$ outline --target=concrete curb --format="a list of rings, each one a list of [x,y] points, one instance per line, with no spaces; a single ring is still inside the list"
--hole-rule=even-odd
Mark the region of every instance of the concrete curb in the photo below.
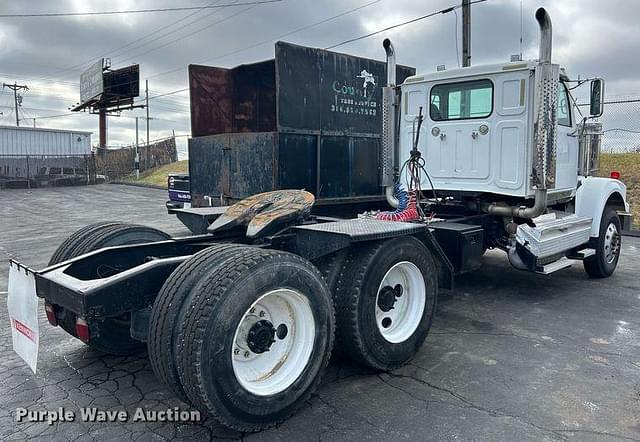
[[[126,185],[135,187],[152,188],[152,189],[167,190],[167,186],[161,186],[143,183],[130,182],[122,181],[110,181],[109,184]]]

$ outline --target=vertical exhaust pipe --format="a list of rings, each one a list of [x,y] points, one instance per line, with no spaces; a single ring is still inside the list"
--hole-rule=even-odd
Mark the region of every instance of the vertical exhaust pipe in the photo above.
[[[539,8],[535,15],[540,30],[539,59],[535,77],[536,85],[537,114],[534,126],[534,147],[535,151],[533,183],[536,187],[534,205],[530,207],[518,207],[501,205],[494,203],[490,205],[487,210],[491,214],[499,216],[525,218],[530,219],[538,216],[545,212],[547,205],[547,189],[553,189],[555,184],[556,139],[557,119],[557,91],[559,80],[559,66],[551,64],[552,46],[552,23],[549,15],[544,8]]]
[[[395,50],[393,44],[388,38],[383,41],[383,46],[385,50],[386,54],[387,74],[387,87],[396,87],[396,63]]]
[[[398,146],[398,129],[396,83],[396,61],[395,50],[392,43],[389,39],[385,39],[383,45],[386,54],[387,80],[387,84],[382,90],[382,114],[381,167],[381,185],[385,187],[386,200],[392,207],[397,208],[400,203],[394,194],[395,176],[397,172]]]
[[[540,40],[538,65],[536,69],[537,116],[534,126],[536,156],[535,167],[535,184],[538,189],[555,189],[557,130],[557,101],[559,82],[559,65],[552,65],[552,24],[548,12],[543,8],[539,8],[535,14],[540,30]]]
[[[550,17],[546,10],[543,8],[539,8],[535,14],[536,19],[538,22],[540,31],[539,60],[540,63],[551,63],[552,53],[552,25]]]

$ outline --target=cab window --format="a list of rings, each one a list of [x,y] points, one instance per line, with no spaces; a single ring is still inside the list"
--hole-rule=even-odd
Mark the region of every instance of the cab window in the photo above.
[[[572,126],[571,115],[571,102],[569,98],[567,88],[565,83],[561,82],[558,88],[558,109],[557,111],[558,125],[570,127]]]
[[[433,121],[439,121],[480,118],[485,118],[491,115],[493,108],[493,83],[489,80],[474,80],[465,82],[441,84],[435,86],[431,89],[430,104],[430,116]]]

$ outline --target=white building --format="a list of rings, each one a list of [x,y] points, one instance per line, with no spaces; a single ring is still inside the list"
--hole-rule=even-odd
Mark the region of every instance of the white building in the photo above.
[[[91,153],[91,132],[59,130],[59,129],[38,128],[7,126],[0,126],[0,156],[24,156],[28,155],[39,156],[58,156],[83,155]]]
[[[54,129],[7,126],[0,126],[0,188],[24,181],[29,186],[33,185],[32,181],[39,175],[77,175],[81,173],[88,173],[91,151],[91,132],[62,130]]]

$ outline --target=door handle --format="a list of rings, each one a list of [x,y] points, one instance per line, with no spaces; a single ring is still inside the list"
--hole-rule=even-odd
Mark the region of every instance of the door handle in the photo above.
[[[441,131],[440,136],[441,141],[443,141],[446,137],[446,135],[443,131],[442,133]]]

